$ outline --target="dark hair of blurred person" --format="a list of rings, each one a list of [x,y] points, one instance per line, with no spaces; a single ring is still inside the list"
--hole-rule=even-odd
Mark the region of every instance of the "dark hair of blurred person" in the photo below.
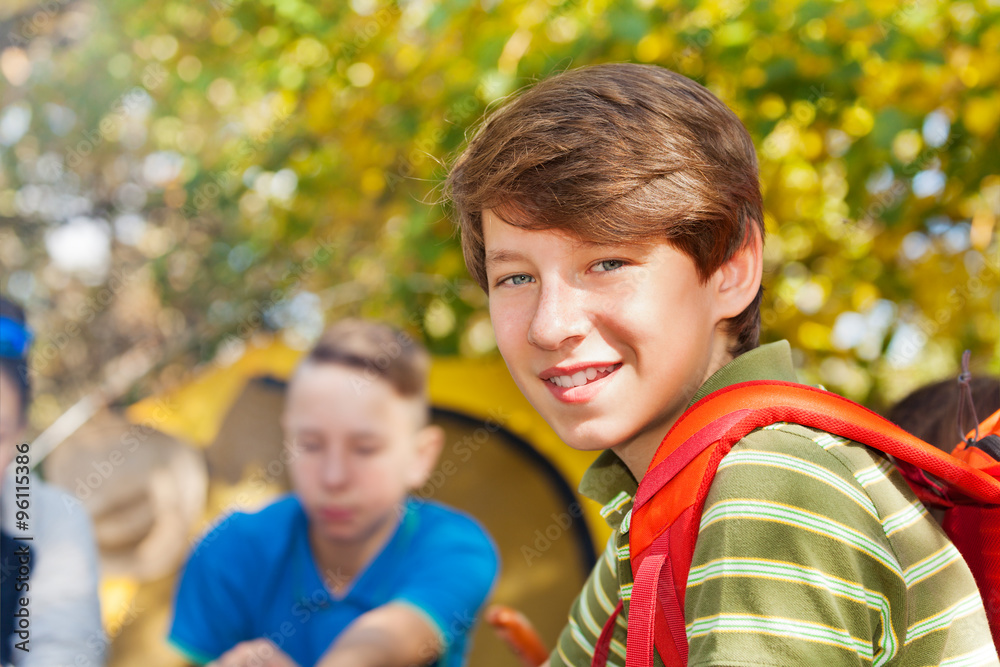
[[[888,419],[914,435],[946,452],[950,452],[973,425],[970,416],[966,415],[960,431],[959,425],[960,387],[955,377],[918,388],[894,405],[885,415]],[[969,383],[974,408],[979,423],[1000,408],[1000,378],[989,376],[972,377]]]

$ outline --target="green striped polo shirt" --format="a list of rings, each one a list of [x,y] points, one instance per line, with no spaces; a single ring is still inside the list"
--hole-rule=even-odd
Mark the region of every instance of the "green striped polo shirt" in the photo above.
[[[723,459],[706,501],[686,591],[685,614],[690,649],[689,665],[767,665],[960,666],[999,665],[980,596],[965,562],[895,469],[880,453],[853,442],[798,425],[779,423],[750,433]],[[628,538],[631,503],[638,485],[620,458],[607,450],[591,465],[580,486],[581,493],[605,505],[602,513],[615,530],[574,605],[549,664],[588,667],[600,632],[620,598],[624,603],[611,644],[608,665],[624,666],[627,619],[632,582]],[[749,380],[795,381],[789,345],[783,340],[743,354],[715,373],[701,388],[691,403],[722,387]]]

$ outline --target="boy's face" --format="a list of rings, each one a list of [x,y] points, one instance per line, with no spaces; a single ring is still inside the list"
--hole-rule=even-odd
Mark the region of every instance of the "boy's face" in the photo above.
[[[486,209],[483,216],[490,311],[498,347],[514,379],[525,396],[567,444],[581,450],[615,449],[632,468],[626,451],[643,442],[651,454],[704,380],[728,361],[727,339],[719,326],[726,309],[719,306],[717,276],[702,284],[692,258],[667,244],[606,246],[586,243],[557,230],[525,230],[506,224]]]
[[[330,546],[342,545],[360,549],[385,539],[395,527],[399,510],[409,491],[422,485],[435,463],[439,449],[435,427],[420,427],[420,400],[401,397],[388,382],[338,364],[307,362],[299,368],[289,386],[283,422],[287,445],[291,451],[290,474],[294,488],[310,518],[310,534]]]

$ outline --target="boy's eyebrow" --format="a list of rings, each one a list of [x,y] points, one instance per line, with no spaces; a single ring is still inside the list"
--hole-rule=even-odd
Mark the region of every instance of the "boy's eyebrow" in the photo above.
[[[361,429],[349,433],[347,437],[352,440],[369,439],[384,439],[383,433],[377,430],[371,429]]]
[[[496,249],[487,252],[485,258],[485,264],[489,265],[497,263],[524,261],[526,257],[521,253],[513,250],[505,249]]]

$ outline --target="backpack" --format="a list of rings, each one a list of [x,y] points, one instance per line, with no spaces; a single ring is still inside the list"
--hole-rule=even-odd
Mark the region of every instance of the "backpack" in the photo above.
[[[986,436],[961,443],[950,455],[926,443],[863,406],[824,390],[789,382],[755,381],[731,385],[700,400],[681,416],[662,441],[634,497],[629,536],[633,584],[628,623],[626,667],[653,667],[654,649],[669,667],[687,665],[688,649],[684,617],[685,591],[705,500],[721,460],[738,441],[753,430],[778,422],[796,423],[864,444],[892,456],[902,475],[924,504],[948,509],[942,527],[963,556],[973,574],[986,608],[994,643],[1000,647],[1000,460],[1000,410],[981,424],[977,432]],[[623,606],[620,601],[598,639],[592,666],[605,667],[615,622]]]

